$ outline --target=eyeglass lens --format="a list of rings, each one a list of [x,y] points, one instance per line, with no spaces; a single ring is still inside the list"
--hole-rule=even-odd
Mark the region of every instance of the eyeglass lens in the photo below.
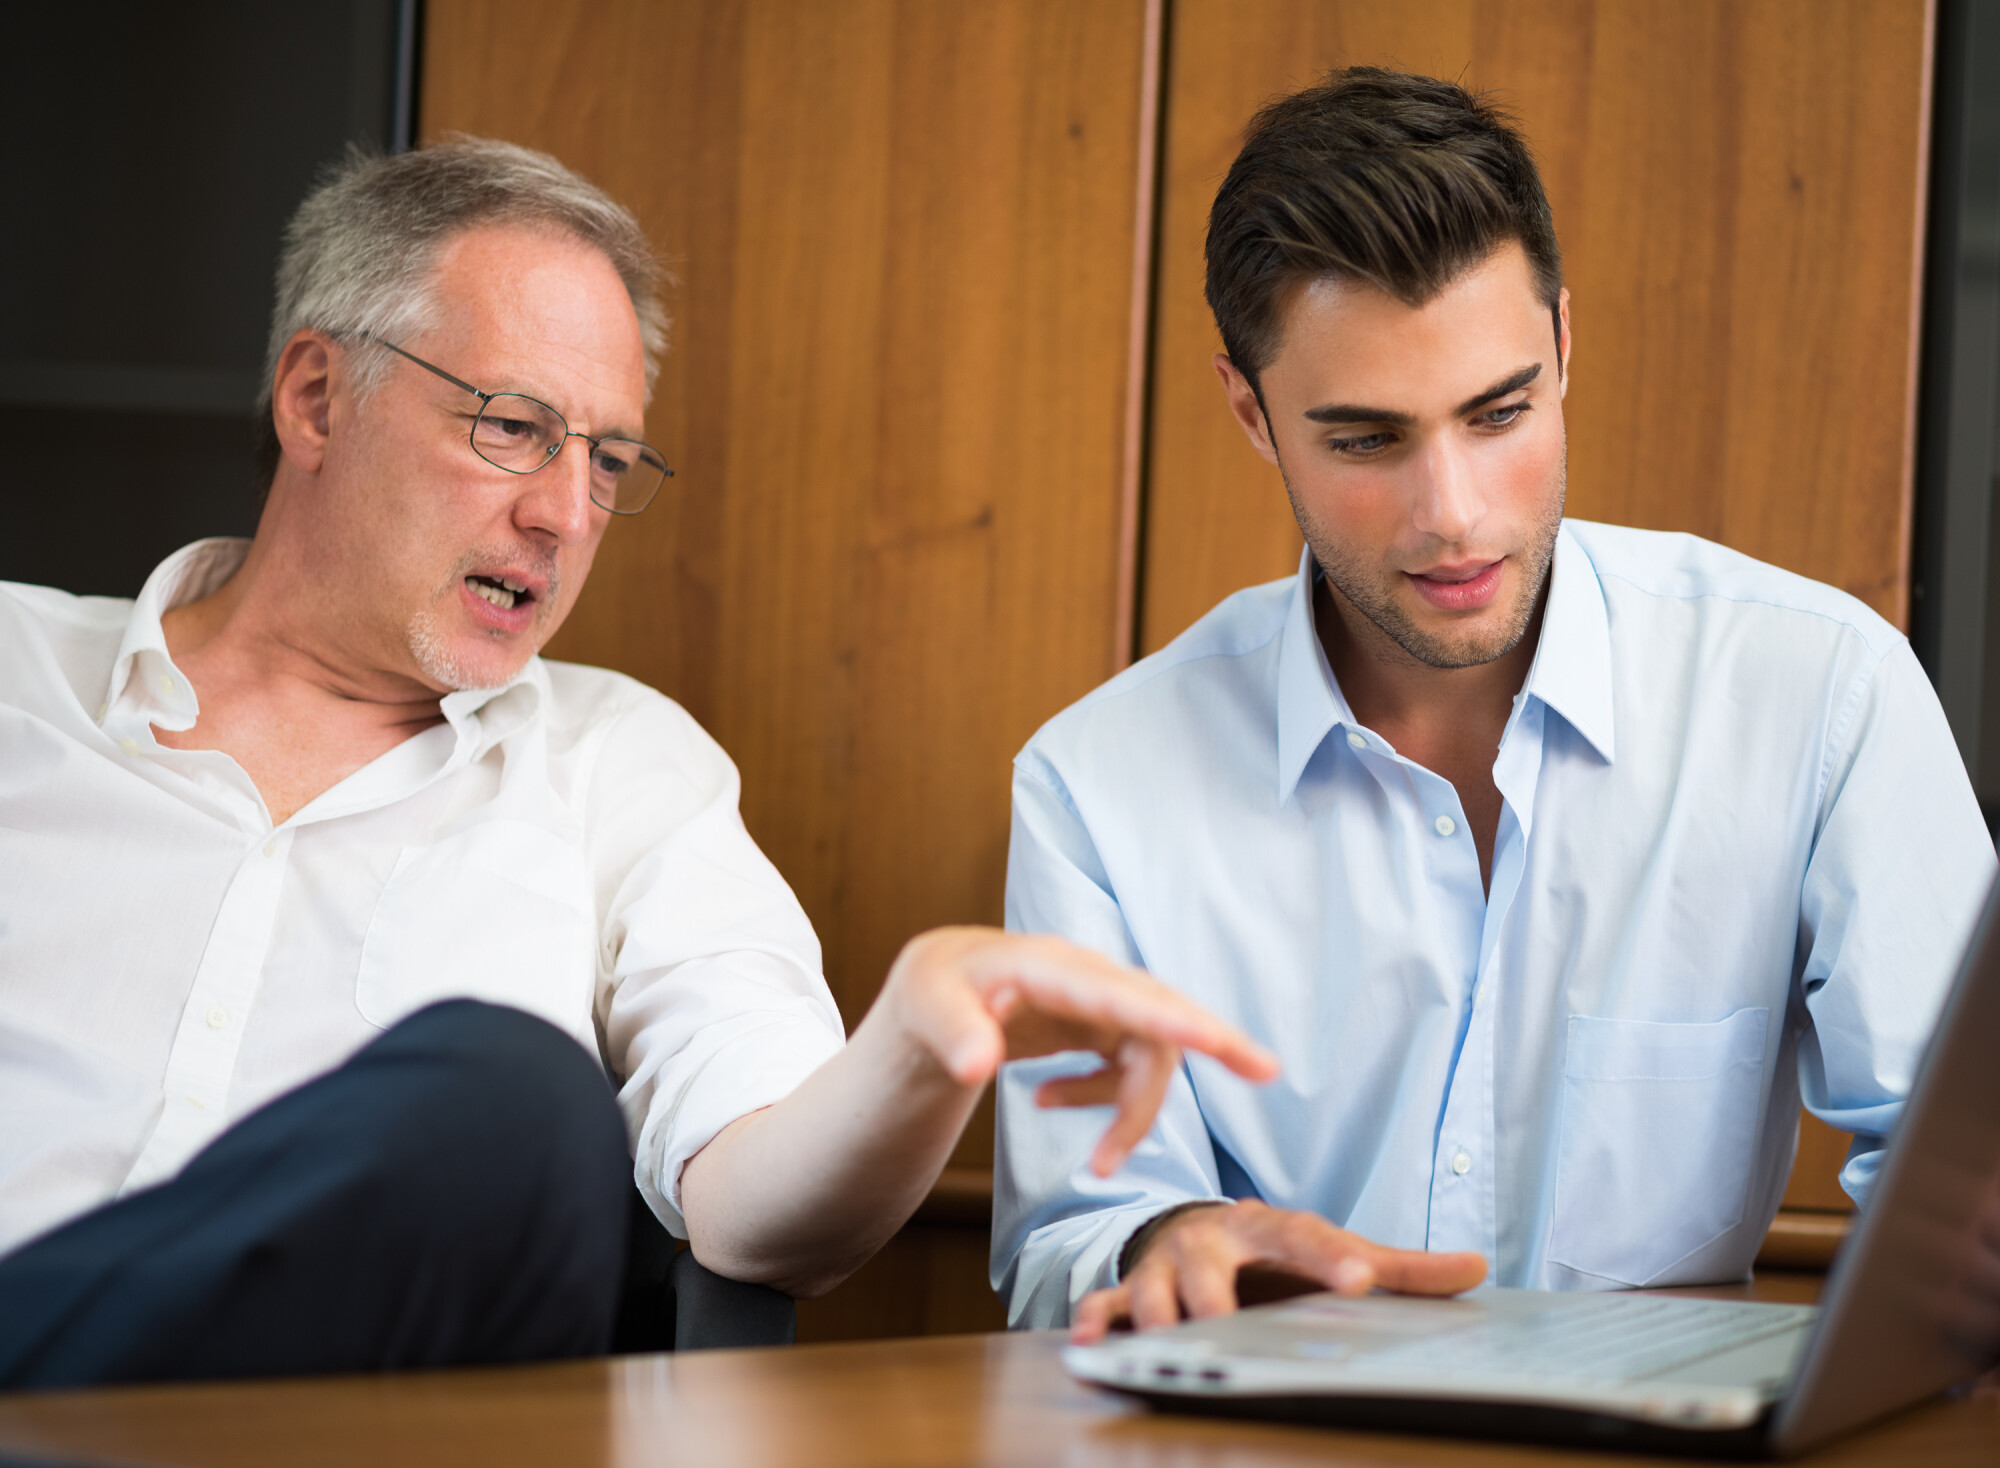
[[[524,395],[501,393],[488,398],[473,426],[472,446],[483,459],[509,472],[524,474],[538,471],[560,451],[569,434],[566,422],[552,407]],[[590,445],[590,496],[598,506],[617,513],[630,515],[646,508],[670,472],[663,458],[649,446],[633,440],[608,438]]]

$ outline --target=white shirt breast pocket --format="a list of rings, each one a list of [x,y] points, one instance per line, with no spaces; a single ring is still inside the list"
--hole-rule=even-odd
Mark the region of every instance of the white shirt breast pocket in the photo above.
[[[485,823],[429,846],[404,848],[378,901],[363,944],[356,987],[356,1006],[369,1022],[386,1029],[419,1009],[445,998],[469,998],[520,1009],[546,1019],[596,1053],[592,1009],[597,937],[590,883],[580,852],[548,831],[523,821],[503,820]]]
[[[1763,1061],[1769,1010],[1744,1008],[1713,1024],[1666,1023],[1573,1016],[1568,1021],[1552,1228],[1547,1256],[1550,1262],[1622,1285],[1662,1283],[1678,1263],[1742,1222],[1761,1106]]]

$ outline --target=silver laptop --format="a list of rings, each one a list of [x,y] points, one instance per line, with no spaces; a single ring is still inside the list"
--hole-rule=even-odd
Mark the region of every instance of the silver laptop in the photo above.
[[[1453,1299],[1317,1294],[1165,1330],[1065,1350],[1071,1374],[1169,1410],[1737,1457],[1785,1456],[1949,1388],[2000,1362],[2000,906],[1994,889],[1931,1041],[1872,1199],[1835,1266],[1818,1307],[1677,1298],[1639,1292],[1595,1294],[1484,1288]]]

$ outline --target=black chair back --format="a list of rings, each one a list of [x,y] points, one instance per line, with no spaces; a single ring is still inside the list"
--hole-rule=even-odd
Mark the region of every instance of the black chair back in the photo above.
[[[682,1242],[668,1234],[635,1187],[631,1195],[626,1274],[612,1350],[618,1354],[794,1344],[796,1337],[796,1307],[793,1298],[769,1287],[729,1279],[704,1268]]]

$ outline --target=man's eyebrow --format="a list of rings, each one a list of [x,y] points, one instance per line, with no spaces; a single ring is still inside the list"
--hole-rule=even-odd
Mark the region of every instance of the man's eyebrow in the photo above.
[[[1467,400],[1457,408],[1454,416],[1462,417],[1476,411],[1484,405],[1526,386],[1538,377],[1542,369],[1542,364],[1538,362],[1520,369]]]
[[[1330,404],[1306,410],[1303,416],[1312,422],[1326,424],[1382,424],[1404,428],[1415,423],[1415,416],[1400,411],[1353,404]],[[1462,403],[1453,416],[1465,416],[1492,401],[1526,386],[1539,376],[1543,364],[1535,363],[1518,370]]]
[[[1378,423],[1404,427],[1412,425],[1415,421],[1413,415],[1393,410],[1346,404],[1320,406],[1306,410],[1303,416],[1310,421],[1323,424]]]
[[[524,386],[504,386],[487,390],[494,395],[513,395],[527,398],[552,408],[563,416],[566,425],[570,420],[541,390]],[[595,439],[622,439],[636,442],[642,440],[642,431],[613,425],[589,436]]]

